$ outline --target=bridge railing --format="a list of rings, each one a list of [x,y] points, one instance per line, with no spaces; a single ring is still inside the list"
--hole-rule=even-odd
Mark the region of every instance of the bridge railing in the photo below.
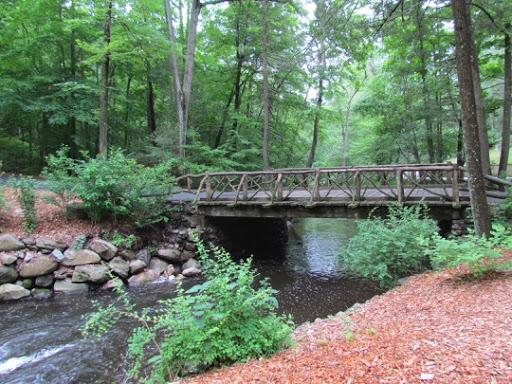
[[[371,200],[407,202],[420,200],[437,201],[458,205],[468,197],[461,197],[461,190],[467,189],[465,169],[455,164],[413,164],[328,168],[282,169],[253,172],[207,172],[196,175],[186,175],[178,179],[182,182],[186,181],[187,188],[196,192],[195,201],[222,202],[230,202],[234,204],[242,204],[246,202],[271,202],[299,201],[314,202],[347,201],[357,202]],[[491,184],[490,188],[498,190],[511,183],[488,175],[487,180]]]

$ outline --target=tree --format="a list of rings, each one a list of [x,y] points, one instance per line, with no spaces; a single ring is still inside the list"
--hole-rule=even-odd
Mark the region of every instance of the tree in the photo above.
[[[98,151],[100,155],[106,155],[108,146],[107,135],[108,106],[109,96],[108,98],[109,76],[110,55],[109,46],[111,38],[112,3],[111,1],[106,1],[106,7],[104,25],[104,44],[105,44],[101,68],[101,81],[100,104],[99,134]]]
[[[491,227],[489,209],[486,194],[485,183],[482,170],[480,144],[478,131],[477,108],[475,97],[474,81],[478,81],[472,75],[472,56],[475,52],[472,48],[472,38],[471,21],[465,0],[452,0],[452,8],[455,27],[455,38],[457,69],[460,93],[467,164],[469,180],[469,188],[476,236],[484,235],[489,236]]]

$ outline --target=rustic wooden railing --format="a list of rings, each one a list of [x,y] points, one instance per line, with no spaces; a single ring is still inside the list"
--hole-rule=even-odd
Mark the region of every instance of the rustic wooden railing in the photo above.
[[[233,204],[242,204],[246,202],[259,202],[276,203],[290,201],[315,202],[344,201],[358,202],[363,201],[397,201],[402,203],[422,200],[427,202],[434,201],[452,205],[460,205],[461,201],[468,201],[467,194],[461,197],[461,191],[467,190],[466,169],[455,164],[411,164],[326,168],[282,169],[254,172],[207,172],[195,175],[185,175],[177,179],[188,190],[196,193],[194,202],[222,202]],[[496,191],[496,195],[511,183],[493,176],[486,176],[489,192]]]

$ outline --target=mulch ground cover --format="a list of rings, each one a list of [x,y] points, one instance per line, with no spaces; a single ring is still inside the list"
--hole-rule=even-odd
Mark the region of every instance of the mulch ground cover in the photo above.
[[[189,383],[407,383],[512,383],[512,273],[493,273],[480,280],[466,279],[463,268],[438,272],[432,272],[410,278],[405,285],[390,291],[367,302],[357,312],[346,315],[339,315],[300,326],[294,333],[295,346],[268,359],[252,360],[245,363],[211,371],[185,381]]]

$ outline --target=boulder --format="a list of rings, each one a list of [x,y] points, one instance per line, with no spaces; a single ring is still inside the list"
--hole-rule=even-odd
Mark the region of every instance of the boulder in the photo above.
[[[58,264],[52,256],[39,254],[40,255],[36,255],[27,262],[27,257],[22,265],[19,272],[21,277],[36,277],[45,275],[49,274],[53,272],[58,268]]]
[[[145,269],[146,265],[143,261],[139,260],[134,260],[129,263],[130,274],[134,275],[139,273],[143,271]]]
[[[195,254],[194,253],[190,251],[184,250],[181,255],[179,260],[184,262],[189,260],[193,258],[194,258]]]
[[[5,265],[11,265],[15,263],[18,259],[18,254],[13,252],[14,253],[4,253],[0,254],[0,264]]]
[[[36,245],[36,243],[35,239],[31,236],[27,236],[25,237],[24,237],[20,240],[28,247],[32,247]]]
[[[147,265],[149,264],[151,258],[151,254],[148,249],[143,249],[136,254],[136,259],[142,261]]]
[[[155,257],[156,258],[152,258],[149,268],[149,269],[154,271],[158,274],[160,275],[161,274],[166,270],[169,265],[169,263],[159,258]]]
[[[17,300],[26,297],[30,296],[30,291],[26,289],[21,286],[14,284],[7,283],[7,284],[0,285],[0,301],[6,301]]]
[[[129,261],[129,262],[137,259],[137,256],[133,251],[125,249],[125,250],[120,251],[119,254],[124,260]]]
[[[9,283],[11,283],[15,282],[18,278],[18,273],[13,265],[5,266],[7,265],[0,265],[0,284]]]
[[[52,290],[43,288],[35,288],[31,290],[32,297],[35,299],[42,300],[44,300],[50,298],[53,294]]]
[[[35,283],[36,287],[47,288],[51,287],[53,285],[54,279],[53,275],[44,275],[46,276],[41,276],[36,278]]]
[[[163,248],[158,250],[158,257],[166,261],[171,263],[180,261],[180,251],[176,249],[170,248]]]
[[[183,264],[182,269],[183,267],[183,270],[190,268],[195,268],[199,270],[203,267],[202,266],[200,262],[193,258],[191,258]]]
[[[171,264],[166,269],[164,273],[164,276],[169,277],[177,274],[176,268]]]
[[[124,285],[123,281],[119,278],[116,278],[108,281],[99,288],[102,290],[108,290],[120,287],[123,287]]]
[[[51,252],[51,256],[58,262],[61,263],[64,258],[64,255],[61,250],[60,250],[56,248]]]
[[[192,252],[196,251],[197,248],[195,244],[190,242],[186,242],[184,248],[186,251],[190,251]]]
[[[187,268],[182,271],[182,275],[186,277],[193,277],[198,275],[202,273],[201,272],[199,269],[193,268]]]
[[[9,234],[2,234],[4,235],[0,235],[0,252],[7,252],[14,251],[22,249],[26,247],[24,243],[18,240],[13,236]]]
[[[80,249],[69,249],[64,252],[64,257],[61,262],[62,265],[67,266],[74,266],[99,263],[101,260],[100,256],[96,253],[90,250]]]
[[[29,290],[33,288],[34,286],[34,281],[31,279],[29,278],[27,278],[17,282],[17,284],[22,286],[24,288]]]
[[[71,294],[88,292],[89,288],[89,283],[73,283],[70,278],[63,280],[57,280],[54,285],[54,291],[57,293]]]
[[[149,270],[133,276],[128,280],[128,282],[130,286],[134,286],[153,283],[159,280],[160,278],[159,274],[152,270]]]
[[[89,247],[92,251],[96,252],[100,257],[107,261],[112,260],[118,251],[118,248],[109,242],[101,239],[93,239],[90,244]]]
[[[100,284],[107,282],[111,278],[108,274],[108,268],[103,265],[99,264],[90,264],[88,265],[81,265],[76,267],[73,273],[72,278],[72,283],[81,283],[88,282]]]
[[[53,239],[45,238],[38,238],[36,241],[36,246],[41,249],[46,249],[52,252],[55,248],[56,249],[60,250],[61,252],[65,250],[67,248],[67,244],[57,241]]]
[[[125,278],[128,277],[129,271],[129,264],[124,260],[120,257],[116,257],[108,263],[108,267],[115,273],[120,276]]]
[[[62,266],[55,271],[53,275],[56,280],[63,280],[67,278],[71,278],[74,272],[74,270],[73,269]]]

